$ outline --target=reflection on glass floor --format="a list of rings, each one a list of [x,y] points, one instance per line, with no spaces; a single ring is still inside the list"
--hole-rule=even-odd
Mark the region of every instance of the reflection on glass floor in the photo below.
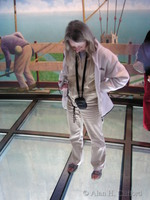
[[[39,101],[34,108],[32,112],[20,129],[20,130],[41,131],[50,132],[61,133],[65,133],[69,134],[68,126],[67,125],[66,112],[63,108],[62,110],[61,102],[56,102],[50,101],[52,102],[44,101]]]
[[[145,200],[150,198],[150,192],[149,188],[150,182],[150,149],[145,148],[141,148],[133,147],[133,156],[132,160],[133,164],[132,167],[132,181],[133,179],[132,188],[132,192],[133,200]]]
[[[0,142],[6,134],[2,133],[0,133]]]
[[[133,110],[133,140],[136,141],[146,142],[150,142],[150,132],[145,130],[142,125],[143,121],[143,108],[138,107],[134,107]]]
[[[1,100],[0,103],[0,128],[3,129],[7,129],[11,128],[11,127],[16,121],[20,116],[22,113],[27,107],[31,101],[17,101]]]
[[[69,142],[65,140],[59,140],[50,138],[34,137],[23,137],[15,136],[8,147],[5,151],[1,157],[0,162],[0,179],[0,199],[3,200],[43,200],[47,200],[51,195],[60,176],[69,156],[71,149]]]
[[[132,193],[128,190],[127,200],[131,199],[136,200],[146,200],[150,195],[148,188],[150,184],[149,170],[150,148],[138,147],[142,142],[150,146],[150,135],[148,131],[145,131],[142,125],[142,115],[143,109],[140,107],[133,107],[133,114],[132,129],[126,129],[126,123],[132,119],[132,115],[127,121],[126,118],[127,106],[115,105],[112,111],[105,117],[104,122],[103,130],[105,138],[109,138],[109,144],[107,141],[107,147],[106,166],[103,171],[103,175],[101,179],[97,181],[92,181],[90,177],[92,171],[92,167],[90,163],[90,142],[85,139],[84,154],[84,161],[72,177],[69,176],[66,169],[69,162],[69,158],[71,151],[71,146],[67,137],[69,137],[69,132],[66,117],[66,111],[62,109],[61,102],[53,101],[37,101],[33,107],[28,110],[28,114],[20,121],[19,129],[17,128],[12,130],[12,127],[18,118],[22,117],[22,113],[29,107],[32,101],[15,100],[0,101],[0,147],[2,146],[7,136],[13,131],[11,139],[1,153],[0,160],[0,200],[47,200],[52,198],[52,200],[59,200],[62,198],[53,198],[53,195],[60,192],[60,188],[64,186],[62,194],[65,200],[91,199],[122,200],[118,198],[119,193],[122,188],[123,170],[123,166],[129,166],[125,162],[125,158],[126,143],[134,147],[131,148],[132,160],[131,173]],[[34,136],[29,136],[31,131],[40,133],[40,137]],[[125,142],[127,133],[133,140],[133,146],[131,140]],[[59,133],[66,134],[66,139],[59,137]],[[48,132],[50,136],[46,137],[42,136],[43,132]],[[50,133],[56,133],[57,137],[51,137]],[[131,154],[127,155],[127,161],[131,160]],[[126,174],[128,175],[130,179],[130,174]]]
[[[126,106],[122,106],[116,105],[115,106],[111,111],[104,119],[103,132],[105,137],[112,138],[123,139],[124,137],[124,126],[126,110]]]
[[[75,173],[73,177],[66,195],[65,200],[69,200],[73,197],[75,197],[75,200],[80,200],[80,199],[84,200],[91,199],[99,199],[104,200],[108,199],[117,200],[118,198],[120,186],[121,171],[121,167],[123,151],[123,146],[113,145],[107,144],[106,149],[106,155],[107,159],[105,168],[104,168],[102,177],[100,180],[94,181],[90,178],[91,174],[93,170],[91,165],[90,164],[90,151],[91,151],[89,143],[84,146],[84,161]]]

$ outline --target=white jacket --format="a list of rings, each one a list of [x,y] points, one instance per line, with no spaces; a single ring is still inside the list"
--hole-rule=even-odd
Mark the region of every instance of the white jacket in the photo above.
[[[97,48],[96,52],[93,53],[92,57],[95,64],[95,83],[96,91],[98,98],[98,102],[99,110],[103,117],[105,115],[113,108],[113,104],[110,98],[107,93],[111,91],[114,91],[119,89],[125,86],[127,83],[129,79],[129,75],[127,71],[123,65],[119,62],[117,56],[112,53],[111,51],[106,48],[104,48],[96,39],[96,44]],[[58,80],[63,82],[66,79],[67,75],[67,68],[65,64],[65,57],[63,63],[63,68],[61,72]],[[63,105],[66,105],[67,98],[63,97],[62,100]]]

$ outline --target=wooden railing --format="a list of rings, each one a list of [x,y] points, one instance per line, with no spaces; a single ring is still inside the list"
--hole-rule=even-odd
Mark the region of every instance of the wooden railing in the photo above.
[[[45,54],[52,53],[63,53],[63,43],[32,43],[31,45],[33,48],[36,54],[37,54],[37,59],[30,63],[30,69],[33,71],[57,71],[61,70],[62,66],[62,62],[54,61],[42,61],[38,62],[38,57],[41,57],[45,55]],[[5,62],[0,62],[0,71],[4,71],[6,67],[6,66]],[[11,64],[11,69],[13,69],[13,61]],[[0,53],[2,53],[2,51],[0,48]],[[40,56],[38,56],[39,53]]]
[[[40,43],[34,42],[36,43],[31,43],[32,48],[33,47],[36,54],[36,56],[35,60],[30,63],[30,69],[37,72],[40,71],[60,71],[62,68],[62,61],[40,61],[39,63],[38,59],[46,54],[53,53],[63,53],[64,47],[64,46],[63,42],[55,43]],[[135,55],[139,47],[139,45],[137,44],[130,44],[132,43],[126,44],[118,44],[102,43],[102,45],[112,51],[114,54],[119,55],[123,55],[127,56],[128,60],[128,62],[124,64],[125,67],[128,71],[130,75],[131,76],[139,74],[139,73],[135,71],[131,62],[131,57]],[[6,66],[5,62],[0,62],[0,71],[4,71]],[[11,67],[13,70],[13,63],[12,61]],[[141,91],[139,88],[140,94],[142,90],[143,92],[143,88]],[[0,53],[2,53],[2,52],[0,48]],[[132,87],[131,92],[133,89]],[[128,90],[130,90],[129,87]]]
[[[31,45],[34,49],[34,50],[37,54],[37,59],[30,63],[30,69],[34,71],[58,71],[62,69],[62,62],[60,61],[42,61],[38,62],[38,57],[41,57],[46,54],[51,53],[63,53],[64,46],[62,42],[58,43],[32,43]],[[139,47],[139,45],[133,44],[109,44],[103,43],[102,45],[107,48],[117,55],[124,55],[128,56],[129,59],[127,60],[130,60],[130,56],[132,56],[136,54],[137,50]],[[127,63],[123,65],[128,69],[130,75],[137,74],[138,74],[133,68],[131,63],[130,61]],[[0,62],[0,71],[4,71],[6,66],[5,62]],[[12,61],[11,67],[13,70],[13,63]],[[2,53],[2,51],[0,48],[0,53]]]

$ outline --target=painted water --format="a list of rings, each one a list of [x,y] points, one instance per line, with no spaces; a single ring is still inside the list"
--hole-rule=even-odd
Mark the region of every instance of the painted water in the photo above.
[[[77,19],[82,20],[82,12],[54,12],[50,13],[43,13],[37,14],[33,13],[23,14],[17,14],[17,27],[18,31],[22,32],[25,38],[31,43],[35,41],[40,42],[58,42],[63,39],[66,27],[68,23],[72,20]],[[146,34],[150,28],[150,10],[145,10],[133,11],[125,10],[123,14],[122,20],[119,29],[118,38],[119,36],[119,43],[127,43],[131,41],[138,44],[143,42],[144,38]],[[14,14],[0,14],[0,36],[13,33],[15,31]],[[87,23],[91,29],[96,38],[100,40],[101,31],[100,28],[99,13],[96,13],[93,17],[88,20]],[[114,11],[109,11],[108,29],[109,34],[114,31]],[[106,15],[107,15],[106,11],[101,11],[102,19],[102,32],[106,32]],[[117,15],[117,21],[116,23],[118,27],[120,15],[119,11]],[[91,13],[92,12],[87,12],[86,17]]]
[[[35,13],[17,14],[17,30],[21,32],[24,35],[25,39],[32,43],[35,41],[40,42],[57,42],[61,41],[64,37],[66,27],[69,22],[76,19],[83,20],[82,16],[82,12],[62,12],[40,13],[41,14]],[[133,11],[125,10],[123,14],[122,20],[119,27],[118,38],[118,43],[127,43],[131,42],[135,44],[141,44],[143,41],[147,32],[150,30],[150,10],[143,10],[145,11],[139,10]],[[102,21],[102,31],[100,28],[99,13],[97,13],[91,18],[87,22],[87,24],[90,28],[97,39],[100,40],[101,32],[106,32],[106,24],[107,26],[106,19],[107,15],[106,11],[101,11]],[[1,36],[9,34],[15,32],[15,28],[14,15],[12,14],[4,14],[0,13],[0,34]],[[109,11],[108,29],[108,33],[114,32],[114,11]],[[117,30],[121,14],[120,12],[117,13],[116,30]],[[15,76],[11,75],[11,78],[4,77],[0,80],[14,80]],[[120,56],[119,59],[122,62],[126,62],[127,58],[123,56]],[[93,12],[86,12],[86,17],[87,17]],[[44,57],[49,60],[49,56]]]

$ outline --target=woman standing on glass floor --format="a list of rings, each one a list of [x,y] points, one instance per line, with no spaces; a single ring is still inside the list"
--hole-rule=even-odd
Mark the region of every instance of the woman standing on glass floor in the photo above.
[[[129,79],[128,73],[122,64],[119,62],[117,57],[110,51],[102,46],[95,38],[87,25],[79,20],[74,20],[69,23],[66,29],[64,40],[65,48],[64,55],[63,68],[59,77],[59,86],[63,93],[62,103],[64,108],[67,109],[67,117],[70,130],[70,139],[72,146],[71,162],[68,167],[68,172],[73,173],[82,162],[83,140],[83,123],[85,126],[91,141],[91,163],[93,167],[93,171],[91,175],[91,179],[99,179],[102,174],[102,170],[105,164],[105,155],[106,147],[104,137],[102,131],[102,118],[113,108],[113,104],[110,99],[107,93],[111,91],[114,91],[126,85]]]

